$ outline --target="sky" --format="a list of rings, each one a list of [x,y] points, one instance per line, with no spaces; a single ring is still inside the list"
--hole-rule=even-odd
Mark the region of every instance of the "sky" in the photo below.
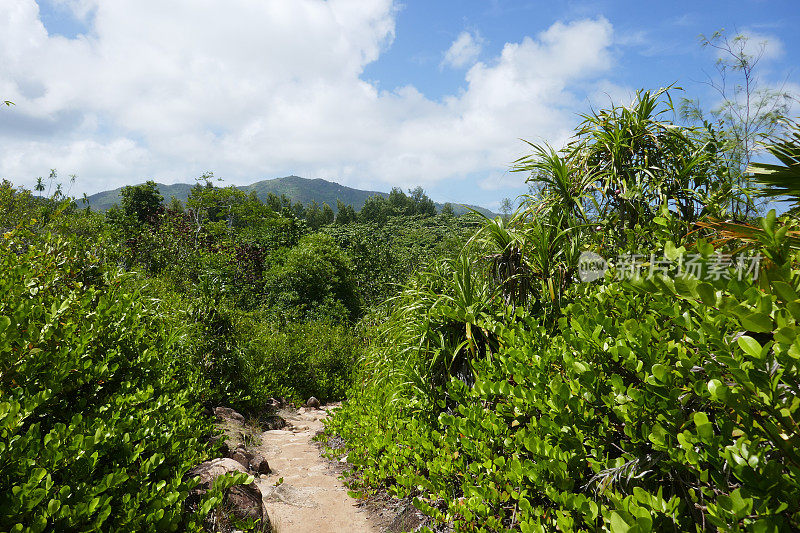
[[[720,102],[707,80],[715,75],[716,51],[699,45],[699,36],[724,29],[728,35],[747,34],[754,47],[766,43],[757,73],[762,85],[800,93],[800,4],[797,0],[671,1],[377,0],[0,0],[0,98],[16,105],[0,108],[0,177],[30,189],[54,168],[67,189],[70,174],[76,177],[69,194],[80,196],[152,179],[164,183],[190,183],[206,171],[234,186],[289,175],[325,179],[358,188],[384,191],[421,185],[435,201],[475,204],[497,209],[502,199],[526,192],[525,175],[509,171],[514,160],[529,153],[523,140],[560,146],[570,137],[582,114],[614,103],[627,105],[637,89],[655,89],[675,83],[673,98],[697,98],[709,109]]]

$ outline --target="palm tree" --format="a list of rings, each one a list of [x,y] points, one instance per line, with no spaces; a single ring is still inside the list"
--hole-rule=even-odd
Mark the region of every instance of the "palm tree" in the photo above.
[[[589,195],[590,187],[594,177],[591,173],[584,173],[577,163],[581,155],[581,146],[571,145],[559,152],[547,144],[539,145],[524,141],[533,148],[533,153],[516,160],[511,167],[513,172],[529,172],[530,176],[526,181],[538,189],[542,196],[543,201],[558,206],[569,213],[579,218],[585,222],[587,217],[583,204],[584,199]]]

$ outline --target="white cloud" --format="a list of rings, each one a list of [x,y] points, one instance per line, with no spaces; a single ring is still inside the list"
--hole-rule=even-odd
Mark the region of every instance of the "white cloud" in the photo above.
[[[525,150],[519,138],[562,142],[569,134],[585,94],[592,93],[611,66],[612,24],[602,18],[555,24],[541,34],[505,46],[497,58],[472,65],[465,75],[465,89],[440,101],[430,100],[411,85],[385,92],[360,77],[365,66],[376,59],[394,37],[396,9],[391,0],[261,0],[230,0],[223,5],[209,0],[134,0],[107,2],[72,0],[76,10],[88,9],[90,31],[73,40],[46,34],[34,0],[0,0],[0,95],[17,105],[0,111],[0,176],[29,187],[51,168],[79,176],[74,191],[89,193],[151,178],[165,182],[188,181],[209,169],[229,183],[244,183],[290,173],[336,180],[354,186],[379,187],[429,185],[451,178],[502,171]]]
[[[722,41],[715,43],[717,57],[725,61],[731,61],[731,54],[724,48],[728,48],[735,53],[743,52],[751,58],[759,58],[767,61],[776,60],[783,56],[784,52],[784,47],[782,42],[778,37],[749,30],[744,30],[737,34],[725,35]]]
[[[764,60],[776,60],[783,56],[784,52],[783,44],[780,39],[774,36],[748,31],[742,33],[746,38],[746,43],[744,47],[744,52],[749,55],[755,57],[761,56]]]
[[[455,39],[447,51],[445,52],[442,64],[455,68],[462,68],[475,62],[482,50],[482,45],[483,41],[479,35],[464,31]]]
[[[603,80],[596,85],[595,90],[587,95],[589,107],[596,110],[603,109],[607,109],[613,106],[630,106],[634,101],[636,96],[636,92],[633,88],[621,85],[605,80]]]

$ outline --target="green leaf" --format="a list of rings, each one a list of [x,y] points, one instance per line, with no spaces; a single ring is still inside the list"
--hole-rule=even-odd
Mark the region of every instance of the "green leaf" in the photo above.
[[[790,344],[794,342],[795,338],[797,338],[797,332],[795,327],[786,326],[774,333],[774,337],[776,341],[787,344]]]
[[[698,294],[705,305],[712,306],[716,305],[716,292],[714,288],[708,283],[702,281],[696,288]]]
[[[199,515],[204,518],[219,501],[216,496],[212,496],[207,500],[203,503],[199,511]]]
[[[610,519],[611,533],[627,533],[633,528],[616,512],[612,512]]]
[[[55,499],[51,499],[48,503],[47,509],[48,513],[48,514],[53,515],[58,511],[61,506],[61,502],[60,501]]]
[[[766,517],[758,519],[752,526],[753,533],[778,533],[782,524],[779,518],[775,517]]]
[[[674,261],[678,259],[681,255],[684,250],[682,246],[679,250],[672,241],[666,241],[664,248],[664,257],[670,261]]]
[[[723,384],[720,380],[716,379],[711,379],[708,383],[707,387],[713,399],[723,400],[727,397],[728,391],[728,387]]]
[[[705,239],[699,239],[696,244],[696,247],[703,257],[709,257],[714,254],[714,246],[706,241]]]
[[[670,373],[670,368],[664,365],[660,364],[654,364],[652,367],[652,373],[658,380],[662,382],[666,382],[668,377]]]
[[[786,302],[792,302],[800,299],[800,297],[794,289],[788,283],[781,281],[772,281],[771,284],[778,296]]]
[[[759,333],[762,332],[772,332],[774,325],[772,320],[768,315],[761,313],[752,313],[745,316],[740,317],[740,321],[747,330]]]
[[[11,319],[7,316],[0,316],[0,334],[4,331],[9,327],[11,323]]]
[[[754,338],[747,336],[742,336],[737,339],[737,343],[744,352],[751,357],[758,359],[761,358],[763,349],[761,345]]]
[[[707,414],[703,412],[697,412],[692,416],[697,429],[699,437],[705,441],[710,440],[713,436],[713,427],[708,418]]]
[[[774,230],[776,219],[776,211],[773,209],[768,212],[766,217],[761,219],[762,228],[771,236],[775,235],[774,234]]]

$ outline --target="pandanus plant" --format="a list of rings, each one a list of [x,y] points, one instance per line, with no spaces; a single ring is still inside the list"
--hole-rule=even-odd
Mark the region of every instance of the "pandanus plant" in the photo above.
[[[688,225],[708,214],[717,212],[734,192],[728,182],[727,174],[716,159],[713,136],[701,128],[684,128],[676,125],[667,117],[675,113],[667,87],[656,92],[638,91],[632,106],[613,106],[609,109],[585,116],[577,135],[583,146],[585,173],[595,177],[595,189],[601,193],[602,213],[610,218],[620,230],[629,230],[638,225],[645,228],[660,206],[666,204]]]
[[[492,280],[499,290],[505,304],[514,308],[527,302],[531,292],[531,270],[525,260],[523,249],[525,248],[525,235],[521,228],[522,220],[518,212],[508,220],[499,216],[493,219],[489,219],[484,216],[484,224],[469,241],[469,245],[476,246],[488,264]]]
[[[542,314],[545,323],[551,324],[558,316],[566,290],[575,280],[575,274],[580,252],[580,232],[586,228],[563,211],[553,207],[542,206],[533,213],[525,231],[527,259],[531,272],[531,277],[537,284],[537,309]]]
[[[758,195],[769,198],[787,197],[794,203],[790,213],[796,216],[800,210],[800,125],[796,122],[787,122],[787,134],[785,138],[776,140],[766,146],[767,152],[777,159],[778,164],[762,163],[752,163],[747,170],[752,174],[753,180],[762,185]]]
[[[384,323],[381,332],[385,349],[377,351],[371,356],[377,359],[367,363],[374,370],[373,379],[396,400],[404,397],[410,407],[428,411],[436,405],[445,384],[453,376],[469,384],[474,380],[470,363],[474,358],[487,356],[496,350],[497,344],[486,323],[492,313],[498,290],[476,271],[476,260],[466,249],[455,260],[438,262],[431,271],[417,274],[403,288],[400,293],[389,301],[391,315]]]

